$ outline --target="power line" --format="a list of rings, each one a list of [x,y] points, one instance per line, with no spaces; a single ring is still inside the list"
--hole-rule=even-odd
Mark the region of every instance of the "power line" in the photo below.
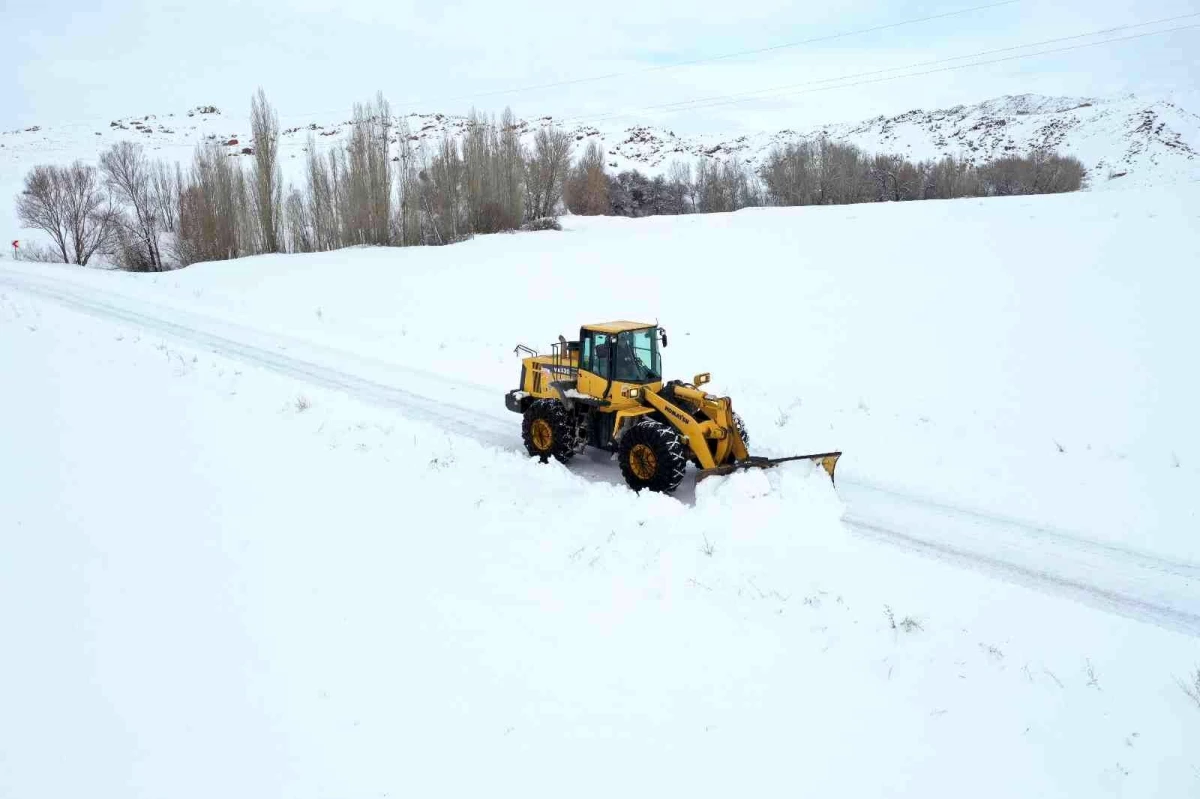
[[[465,100],[478,99],[582,84],[646,74],[751,55],[755,55],[873,33],[1020,3],[1023,0],[1003,0],[997,2],[875,26],[847,31],[759,48],[728,53],[625,71],[492,91],[445,98],[437,101],[421,101],[425,105],[440,105]],[[333,110],[300,112],[279,116],[290,120],[305,117],[344,112],[345,108]],[[417,105],[416,101],[400,104],[409,107]]]
[[[567,86],[644,74],[751,55],[755,55],[812,44],[827,42],[858,35],[877,32],[1019,3],[1022,0],[1005,0],[998,2],[912,19],[764,47],[676,62],[623,72],[618,72],[516,88],[448,98],[445,102],[450,102]]]
[[[1200,16],[1199,12],[1140,23],[1135,23],[1107,28],[1085,33],[963,55],[915,63],[903,66],[810,81],[787,84],[751,91],[706,97],[642,107],[629,113],[672,108],[719,100],[746,97],[787,89],[851,80],[905,70],[918,68],[1036,47],[1143,27],[1177,21]],[[617,112],[602,114],[590,114],[564,118],[564,121],[593,120],[629,115]]]
[[[1105,34],[1200,16],[1199,12],[1148,22],[1125,25],[1082,34],[930,61],[868,72],[860,73],[733,94],[699,98],[641,107],[624,112],[579,115],[563,118],[562,122],[600,121],[628,117],[650,111],[687,111],[748,102],[759,99],[769,99],[884,82],[1034,57],[1141,38],[1200,27],[1196,25],[1180,26],[1121,37],[960,65],[870,80],[856,80],[882,74],[979,57]],[[815,86],[827,83],[837,83],[837,85],[798,91],[778,91],[799,86]],[[758,97],[768,92],[780,92]]]

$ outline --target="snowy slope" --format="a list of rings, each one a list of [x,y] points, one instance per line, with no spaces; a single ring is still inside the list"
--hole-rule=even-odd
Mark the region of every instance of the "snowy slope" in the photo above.
[[[729,138],[711,135],[689,140],[646,127],[631,131],[627,139],[612,147],[617,153],[635,162],[656,165],[680,156],[738,157],[755,164],[775,145],[822,138],[854,144],[871,153],[900,153],[916,161],[951,156],[979,162],[1047,147],[1080,158],[1091,174],[1090,189],[1134,185],[1160,185],[1200,179],[1200,117],[1167,100],[1144,101],[1133,95],[1113,99],[1052,97],[1021,95],[1002,97],[974,105],[940,110],[915,110],[893,117],[880,117],[857,123],[834,124],[807,131],[788,130]]]
[[[941,110],[916,110],[891,118],[879,118],[803,131],[788,130],[734,135],[677,135],[668,129],[651,125],[592,125],[546,116],[518,122],[527,144],[541,125],[562,125],[573,132],[580,146],[593,138],[604,143],[612,170],[635,168],[651,173],[664,172],[671,162],[735,156],[755,165],[777,144],[822,137],[853,143],[871,152],[899,152],[917,160],[952,155],[978,161],[1048,145],[1081,158],[1091,172],[1091,187],[1163,185],[1200,179],[1200,117],[1171,102],[1127,96],[1116,98],[1061,98],[1023,95]],[[246,113],[201,106],[190,110],[116,119],[98,119],[0,132],[0,219],[13,238],[20,238],[11,201],[28,169],[38,163],[65,163],[77,158],[95,164],[101,151],[119,139],[143,142],[156,157],[188,163],[198,142],[220,141],[234,157],[252,145]],[[310,134],[320,148],[342,143],[350,124],[344,119],[291,118],[281,111],[281,156],[286,179],[301,185],[304,150]],[[414,144],[435,143],[445,134],[460,135],[466,124],[465,118],[433,113],[413,114],[404,117]]]

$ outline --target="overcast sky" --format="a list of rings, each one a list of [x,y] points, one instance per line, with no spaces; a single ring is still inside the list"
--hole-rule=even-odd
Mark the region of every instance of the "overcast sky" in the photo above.
[[[794,0],[562,3],[527,0],[464,0],[420,3],[409,0],[202,0],[0,0],[5,39],[0,51],[0,129],[179,111],[205,103],[240,112],[261,84],[287,125],[347,116],[351,103],[383,91],[396,112],[500,111],[507,104],[521,117],[631,113],[602,124],[662,123],[679,132],[728,131],[797,127],[978,101],[1005,94],[1111,95],[1130,91],[1155,96],[1196,90],[1200,28],[1060,53],[857,86],[817,82],[1199,12],[1200,0],[1068,0],[1050,3],[1025,0],[953,16],[815,43],[680,67],[671,64],[856,31],[989,4],[989,0],[799,3]],[[641,110],[647,106],[768,89],[790,85],[790,95],[697,109]],[[489,96],[504,90],[630,71],[623,77]],[[1200,23],[1199,17],[1108,34],[1109,38]],[[1064,47],[1098,40],[1095,36],[1045,46]],[[963,60],[910,70],[921,71],[968,63]],[[988,59],[1030,52],[1016,49]],[[898,73],[856,78],[860,82]]]

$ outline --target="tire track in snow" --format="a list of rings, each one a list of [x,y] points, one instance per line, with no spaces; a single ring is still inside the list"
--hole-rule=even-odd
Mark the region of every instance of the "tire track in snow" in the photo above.
[[[1076,598],[1099,608],[1200,637],[1200,566],[1044,528],[1016,520],[952,506],[865,483],[842,480],[849,511],[844,521],[854,532],[928,556],[1025,585]],[[390,408],[499,449],[524,455],[508,415],[482,409],[485,402],[499,402],[492,388],[327,347],[104,290],[76,286],[0,270],[0,284],[45,298],[90,315],[154,331],[272,371]],[[447,389],[480,395],[480,407],[431,398],[444,396]],[[585,459],[575,471],[602,478],[603,464]],[[412,390],[363,375],[362,370],[401,378]],[[863,493],[892,498],[871,514],[861,506],[872,504]],[[917,516],[902,525],[895,521],[907,514]],[[984,538],[969,535],[971,528],[982,529]],[[292,347],[307,357],[286,353]]]
[[[1200,580],[1200,563],[1171,559],[1155,553],[1131,548],[1110,542],[1090,539],[1018,518],[952,505],[926,497],[920,497],[867,481],[843,480],[844,484],[877,494],[882,494],[906,504],[914,504],[949,515],[984,521],[991,524],[1020,529],[1027,535],[1079,550],[1105,550],[1115,557],[1150,568],[1161,568],[1167,571],[1180,573]]]
[[[935,541],[925,539],[847,514],[843,521],[849,528],[866,537],[889,542],[902,548],[974,570],[992,574],[1008,581],[1082,600],[1086,603],[1114,613],[1200,637],[1200,615],[1168,605],[1159,604],[1057,574]]]
[[[438,400],[314,361],[285,354],[284,337],[275,335],[265,336],[262,332],[175,309],[160,308],[181,321],[173,321],[161,315],[135,310],[127,304],[115,304],[100,297],[117,298],[108,292],[82,293],[23,279],[14,282],[9,275],[0,274],[0,283],[53,300],[72,308],[109,321],[116,320],[207,348],[218,353],[323,387],[341,391],[383,406],[406,410],[416,419],[433,423],[484,443],[513,451],[511,429],[500,429],[498,425],[481,423],[488,420],[473,409]],[[426,380],[451,381],[387,363],[389,370]],[[275,341],[275,348],[246,341],[255,338]],[[302,346],[311,352],[324,350],[304,342]],[[328,350],[329,354],[346,359],[349,355]],[[212,332],[204,327],[222,329],[226,334]],[[242,333],[246,338],[232,338],[233,333]],[[121,299],[125,303],[141,301]]]

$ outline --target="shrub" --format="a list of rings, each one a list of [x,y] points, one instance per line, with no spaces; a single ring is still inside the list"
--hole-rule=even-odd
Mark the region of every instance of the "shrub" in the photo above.
[[[562,227],[557,218],[553,217],[540,217],[528,221],[521,226],[521,230],[526,231],[546,231],[550,230],[557,231],[561,231]]]

